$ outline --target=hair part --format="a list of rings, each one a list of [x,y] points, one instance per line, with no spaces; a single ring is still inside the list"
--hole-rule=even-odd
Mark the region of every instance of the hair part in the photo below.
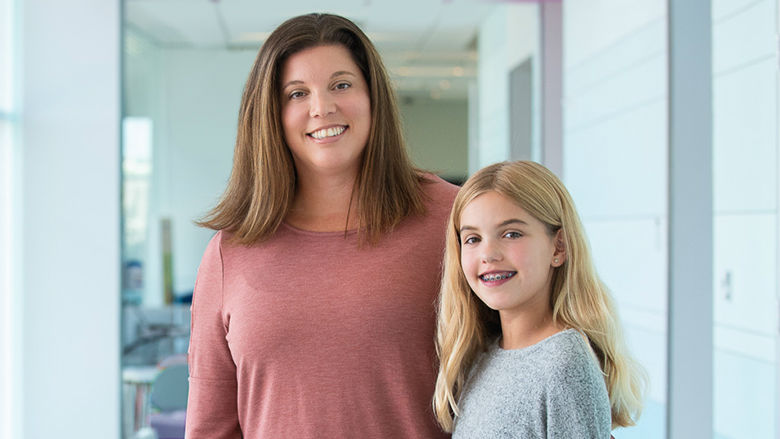
[[[459,415],[458,402],[469,370],[477,357],[500,332],[498,312],[487,307],[471,289],[461,267],[460,219],[464,208],[477,197],[487,192],[496,192],[510,199],[546,226],[551,236],[561,230],[566,254],[565,262],[553,272],[550,299],[554,322],[576,329],[586,336],[602,370],[610,400],[613,427],[634,425],[641,412],[646,380],[644,370],[631,356],[625,344],[616,311],[609,293],[595,271],[585,233],[572,199],[562,182],[544,166],[530,161],[498,163],[479,170],[464,184],[455,199],[447,228],[443,275],[438,306],[436,348],[440,362],[433,403],[434,412],[440,425],[447,431],[452,431],[455,416]]]
[[[367,36],[351,20],[332,14],[308,14],[288,19],[272,33],[260,49],[245,85],[241,101],[232,171],[225,191],[217,205],[197,224],[211,229],[231,231],[233,241],[248,246],[271,237],[289,212],[296,192],[296,167],[284,137],[281,116],[281,72],[285,62],[290,56],[308,48],[326,45],[340,45],[348,50],[368,84],[371,107],[371,126],[353,191],[353,199],[357,213],[360,241],[375,244],[383,234],[391,229],[406,216],[425,213],[421,184],[426,180],[411,163],[404,143],[395,95],[381,57]],[[345,230],[347,226],[347,212],[345,212]]]

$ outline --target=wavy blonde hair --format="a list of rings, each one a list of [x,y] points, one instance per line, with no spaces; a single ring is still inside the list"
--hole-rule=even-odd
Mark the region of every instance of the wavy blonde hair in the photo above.
[[[436,348],[440,363],[433,402],[433,408],[439,423],[447,432],[452,431],[455,416],[459,414],[457,403],[469,370],[479,353],[483,352],[491,339],[501,333],[498,312],[487,307],[472,291],[461,269],[460,217],[465,207],[478,196],[493,191],[511,199],[532,216],[543,223],[552,237],[561,229],[565,246],[566,259],[563,265],[554,269],[550,298],[554,322],[578,330],[586,336],[603,372],[610,401],[613,427],[634,425],[641,412],[646,380],[644,370],[630,355],[623,339],[621,327],[610,295],[595,271],[584,231],[572,200],[563,183],[544,166],[529,161],[495,163],[475,173],[463,186],[455,199],[447,229],[444,268],[438,307]]]

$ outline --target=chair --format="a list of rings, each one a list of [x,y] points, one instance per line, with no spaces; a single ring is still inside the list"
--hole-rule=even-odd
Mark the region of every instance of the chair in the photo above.
[[[188,391],[188,366],[186,362],[186,356],[176,356],[164,360],[158,365],[161,369],[152,385],[150,398],[153,410],[151,417],[151,426],[155,431],[159,439],[184,439],[184,432]]]

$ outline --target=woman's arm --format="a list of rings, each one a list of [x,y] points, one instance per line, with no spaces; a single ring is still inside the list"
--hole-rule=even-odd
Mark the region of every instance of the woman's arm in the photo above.
[[[211,240],[205,252],[199,268],[193,297],[189,359],[190,381],[185,434],[187,439],[240,439],[242,435],[238,419],[236,367],[232,359],[226,339],[227,327],[223,318],[222,305],[223,294],[222,287],[223,272],[221,250],[221,241],[222,233],[218,232]]]

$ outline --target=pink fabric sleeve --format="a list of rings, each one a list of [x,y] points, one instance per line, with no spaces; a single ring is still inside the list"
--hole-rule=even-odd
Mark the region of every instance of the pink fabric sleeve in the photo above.
[[[223,296],[223,273],[221,249],[222,232],[218,232],[209,243],[202,259],[198,272],[192,303],[191,337],[189,347],[189,391],[185,435],[186,439],[240,439],[242,435],[239,423],[237,404],[237,386],[236,369],[226,340],[227,326],[222,312]]]

